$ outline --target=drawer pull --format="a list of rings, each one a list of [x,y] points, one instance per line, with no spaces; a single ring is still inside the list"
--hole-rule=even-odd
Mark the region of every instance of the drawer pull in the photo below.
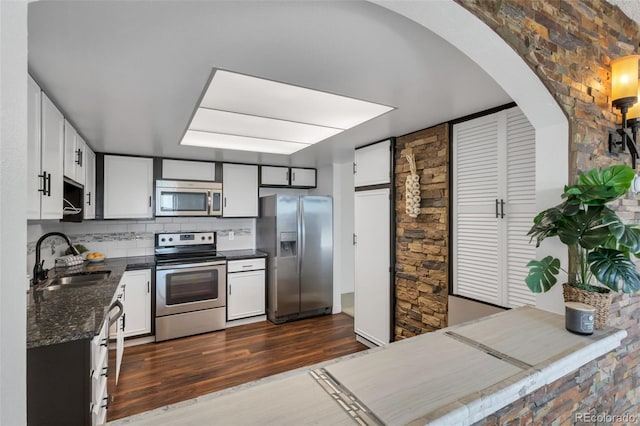
[[[241,267],[246,268],[251,268],[255,266],[253,265],[244,265]]]
[[[101,375],[105,377],[108,377],[108,372],[109,368],[110,367],[106,366],[102,368],[102,372]]]

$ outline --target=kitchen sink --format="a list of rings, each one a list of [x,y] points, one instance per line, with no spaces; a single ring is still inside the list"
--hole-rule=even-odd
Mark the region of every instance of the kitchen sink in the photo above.
[[[40,290],[54,290],[67,287],[78,287],[99,284],[110,276],[111,271],[92,271],[70,274],[54,278],[45,282],[40,288]]]

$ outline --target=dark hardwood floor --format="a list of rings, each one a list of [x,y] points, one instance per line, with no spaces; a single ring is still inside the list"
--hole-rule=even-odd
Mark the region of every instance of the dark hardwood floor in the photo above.
[[[367,349],[366,347],[355,340],[352,318],[344,314],[322,316],[279,325],[275,325],[267,321],[235,327],[220,331],[157,343],[126,347],[117,388],[115,384],[115,374],[109,374],[109,393],[113,398],[108,410],[108,421],[121,418],[276,374]],[[115,366],[115,351],[110,351],[110,366]]]

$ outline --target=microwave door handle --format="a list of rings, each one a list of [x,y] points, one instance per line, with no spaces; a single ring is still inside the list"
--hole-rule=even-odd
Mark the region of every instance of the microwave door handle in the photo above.
[[[207,191],[207,199],[208,203],[207,208],[207,215],[210,216],[212,215],[212,209],[213,195],[212,191]]]

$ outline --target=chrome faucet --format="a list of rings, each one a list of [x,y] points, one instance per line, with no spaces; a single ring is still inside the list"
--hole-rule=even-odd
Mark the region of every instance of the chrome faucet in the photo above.
[[[48,269],[43,269],[44,260],[41,261],[41,245],[44,240],[51,236],[58,236],[64,238],[72,252],[76,255],[81,255],[78,251],[73,245],[70,240],[68,236],[60,232],[51,232],[45,234],[40,237],[36,244],[35,253],[35,264],[33,270],[32,285],[36,285],[47,278],[48,274]]]

